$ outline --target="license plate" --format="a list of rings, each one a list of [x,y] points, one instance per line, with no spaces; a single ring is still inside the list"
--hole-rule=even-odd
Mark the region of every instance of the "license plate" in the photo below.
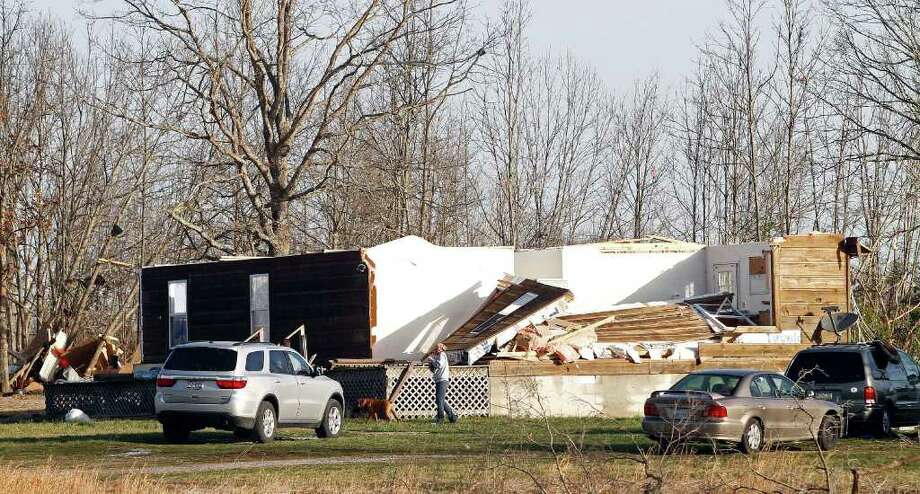
[[[186,384],[186,389],[191,390],[201,390],[202,388],[202,383],[200,382],[191,382]]]
[[[824,391],[819,391],[815,393],[815,398],[821,400],[834,401],[834,397],[832,392]]]
[[[673,418],[677,420],[682,420],[687,418],[689,413],[688,410],[684,409],[676,409],[673,413]]]

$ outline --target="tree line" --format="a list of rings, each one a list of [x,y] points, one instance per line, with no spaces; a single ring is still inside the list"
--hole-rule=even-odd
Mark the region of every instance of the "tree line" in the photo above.
[[[224,255],[272,255],[367,246],[414,234],[442,245],[512,245],[529,248],[656,234],[710,244],[768,240],[779,235],[820,230],[861,237],[874,250],[854,267],[854,296],[873,332],[917,350],[920,315],[920,8],[914,0],[728,0],[726,13],[699,42],[693,71],[672,88],[656,74],[639,74],[629,91],[614,92],[590,65],[573,53],[536,51],[527,38],[531,7],[524,1],[507,1],[491,20],[465,0],[235,0],[126,0],[110,14],[85,14],[89,29],[81,33],[17,0],[0,0],[0,242],[0,353],[21,357],[34,335],[63,326],[82,334],[111,333],[134,345],[140,265],[216,259]]]

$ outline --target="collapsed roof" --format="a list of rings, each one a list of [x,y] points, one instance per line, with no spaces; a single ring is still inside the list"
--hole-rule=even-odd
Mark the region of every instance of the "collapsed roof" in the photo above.
[[[491,351],[494,347],[503,345],[513,339],[517,332],[525,327],[539,322],[560,312],[563,305],[573,297],[568,289],[547,285],[530,279],[506,277],[500,281],[499,285],[489,297],[480,310],[442,342],[453,360],[472,364]]]
[[[652,303],[654,304],[631,304],[615,310],[585,314],[567,315],[558,318],[564,321],[580,324],[591,324],[613,315],[613,320],[596,328],[598,342],[604,343],[656,342],[683,342],[704,340],[712,337],[713,333],[710,327],[697,311],[685,304]]]

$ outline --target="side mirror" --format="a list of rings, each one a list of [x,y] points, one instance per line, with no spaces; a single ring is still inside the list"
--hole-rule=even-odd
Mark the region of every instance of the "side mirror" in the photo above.
[[[920,376],[914,375],[909,375],[908,378],[909,383],[915,385],[920,384]]]
[[[815,397],[815,393],[814,390],[808,389],[804,394],[806,399],[812,399]]]
[[[314,368],[314,372],[313,375],[316,376],[321,376],[325,374],[326,370],[324,367],[323,367],[318,366]]]

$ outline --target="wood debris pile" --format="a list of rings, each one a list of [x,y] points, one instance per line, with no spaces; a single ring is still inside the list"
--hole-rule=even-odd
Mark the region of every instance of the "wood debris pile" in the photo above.
[[[733,294],[726,292],[703,295],[677,302],[634,303],[615,306],[603,311],[586,313],[570,313],[568,307],[574,296],[568,289],[547,285],[531,279],[507,277],[500,280],[496,289],[479,310],[444,341],[452,361],[472,364],[482,359],[505,359],[570,363],[580,360],[623,359],[636,363],[651,360],[700,360],[700,344],[731,342],[746,343],[797,343],[793,335],[785,335],[773,327],[755,326],[749,315],[739,312],[732,303]]]
[[[14,391],[23,390],[34,382],[49,383],[61,380],[72,382],[89,380],[98,375],[118,372],[123,369],[125,352],[119,347],[119,339],[101,335],[76,345],[68,345],[68,335],[63,331],[59,331],[45,341],[43,337],[37,338],[30,347],[34,349],[27,353],[28,357],[18,356],[22,364],[11,377],[11,385]]]
[[[492,357],[522,360],[553,360],[560,363],[568,363],[580,360],[609,359],[625,359],[638,364],[642,359],[696,359],[696,346],[699,341],[711,341],[716,335],[694,309],[684,304],[633,304],[625,307],[597,313],[563,315],[523,328],[506,347],[495,353]]]

